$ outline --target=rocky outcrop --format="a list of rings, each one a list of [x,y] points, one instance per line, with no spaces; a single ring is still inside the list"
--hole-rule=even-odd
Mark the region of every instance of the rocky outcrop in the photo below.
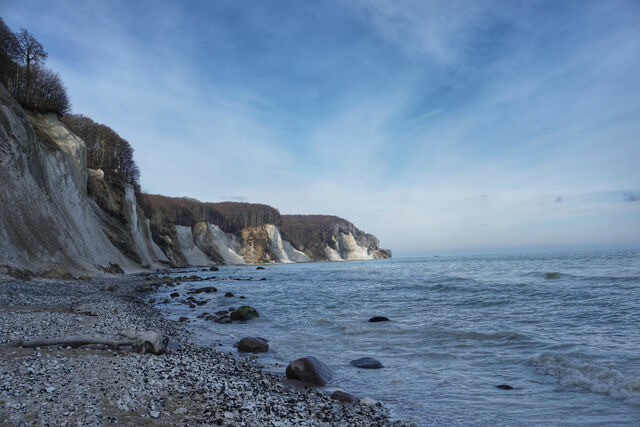
[[[322,215],[283,215],[281,228],[285,238],[298,250],[315,260],[326,259],[333,261],[348,260],[382,259],[391,257],[391,250],[380,249],[377,237],[360,230],[351,223],[339,217]]]

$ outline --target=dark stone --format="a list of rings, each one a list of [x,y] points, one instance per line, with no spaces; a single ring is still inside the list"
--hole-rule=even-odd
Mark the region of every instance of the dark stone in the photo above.
[[[231,308],[227,309],[227,311],[231,312],[235,311],[235,308],[233,307],[229,307]]]
[[[164,304],[167,304],[171,301],[169,299],[165,299],[162,301]]]
[[[262,278],[258,280],[262,281],[266,281],[268,279],[264,277],[262,277]]]
[[[212,315],[207,315],[205,318],[206,322],[207,321],[215,320],[216,318],[216,316]]]
[[[241,321],[247,321],[259,316],[259,314],[253,307],[244,305],[231,312],[230,317],[232,320]]]
[[[241,296],[238,298],[242,299],[246,299],[246,297],[245,296]]]
[[[258,270],[265,270],[265,268],[261,266],[259,266],[255,269]]]
[[[172,298],[176,298],[180,296],[181,295],[177,292],[174,292],[170,294],[171,299]]]
[[[391,320],[386,317],[382,316],[376,316],[371,318],[367,321],[372,322],[380,322],[389,321]]]
[[[204,287],[190,290],[186,293],[191,294],[209,293],[213,293],[217,292],[217,288],[212,286],[207,286],[209,287]]]
[[[334,400],[336,400],[342,402],[356,402],[358,399],[352,395],[341,391],[336,391],[332,393],[330,397]]]
[[[209,268],[209,271],[219,271],[219,268],[217,266],[213,266]]]
[[[230,317],[226,316],[218,316],[220,317],[216,317],[215,322],[221,324],[228,324],[232,323],[232,319]]]
[[[208,315],[210,314],[208,312],[204,312],[202,313],[196,317],[199,318],[201,319],[204,318]]]
[[[188,318],[186,317],[180,317],[179,320],[180,322],[184,322],[188,321]]]
[[[214,314],[219,315],[228,315],[228,312],[226,311],[218,311]]]
[[[227,297],[234,297],[234,294],[231,292],[226,292],[224,296]]]
[[[289,364],[286,369],[286,374],[287,378],[292,379],[319,386],[324,386],[332,378],[332,374],[328,367],[323,362],[312,356],[298,359]]]
[[[238,344],[238,351],[248,353],[258,353],[267,352],[269,349],[268,341],[263,338],[257,337],[245,337],[240,340]]]
[[[354,360],[353,359],[350,363],[351,365],[359,368],[368,369],[378,369],[383,368],[383,365],[377,360],[373,358],[369,357],[363,357],[365,358],[361,358]]]
[[[195,309],[196,307],[196,305],[192,303],[189,303],[189,307],[192,309]]]
[[[496,388],[504,390],[512,390],[513,388],[512,386],[505,384],[500,384],[502,385],[497,385]]]

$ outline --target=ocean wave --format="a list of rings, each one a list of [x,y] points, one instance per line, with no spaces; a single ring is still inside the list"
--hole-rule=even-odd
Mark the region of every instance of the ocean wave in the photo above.
[[[640,405],[640,376],[632,376],[626,375],[616,369],[585,363],[575,362],[566,357],[548,353],[544,353],[529,360],[539,373],[559,378],[560,386],[568,388],[578,388],[601,394],[605,394],[635,405]]]

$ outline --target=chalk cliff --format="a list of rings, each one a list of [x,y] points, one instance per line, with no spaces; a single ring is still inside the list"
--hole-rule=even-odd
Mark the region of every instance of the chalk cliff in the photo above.
[[[361,231],[347,221],[336,217],[320,216],[281,216],[277,209],[266,205],[243,203],[205,203],[191,199],[142,194],[120,177],[116,169],[87,169],[87,145],[52,113],[44,114],[24,111],[0,84],[0,264],[43,273],[50,271],[69,271],[73,273],[104,271],[111,272],[140,270],[165,266],[291,262],[326,260],[376,259],[389,257],[390,253],[379,249],[377,238]]]

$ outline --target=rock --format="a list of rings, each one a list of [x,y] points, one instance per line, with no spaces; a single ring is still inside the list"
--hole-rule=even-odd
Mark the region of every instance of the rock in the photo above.
[[[389,321],[391,320],[386,317],[382,316],[374,316],[367,321],[372,322],[382,322]]]
[[[220,311],[215,312],[216,315],[228,315],[228,311],[222,310]]]
[[[205,318],[206,321],[216,320],[217,319],[216,316],[211,315],[207,315]]]
[[[295,360],[288,365],[286,369],[286,374],[287,378],[297,380],[319,386],[324,386],[332,378],[332,374],[328,367],[323,362],[312,356],[306,357]]]
[[[226,292],[224,296],[227,297],[234,297],[234,294],[231,292]]]
[[[265,268],[261,266],[259,266],[255,269],[258,270],[265,270]]]
[[[200,319],[204,318],[210,314],[208,312],[205,312],[201,313],[201,314],[196,317]]]
[[[230,317],[226,316],[218,316],[220,317],[216,317],[214,321],[217,323],[222,324],[228,324],[232,323],[232,319]]]
[[[544,276],[545,280],[555,280],[560,278],[561,277],[561,273],[557,272],[546,272]]]
[[[240,296],[239,299],[246,299],[246,297],[244,296]]]
[[[248,353],[258,353],[267,352],[269,349],[268,341],[263,338],[257,337],[245,337],[240,340],[238,344],[238,351]]]
[[[210,293],[214,293],[218,291],[216,287],[210,286],[206,287],[204,287],[190,290],[186,293],[191,294]]]
[[[231,320],[240,321],[247,321],[259,316],[259,314],[253,307],[244,305],[231,312],[230,316]]]
[[[217,266],[213,266],[209,268],[209,271],[219,271],[219,268]]]
[[[184,317],[180,317],[179,320],[181,322],[187,322],[188,320],[188,318],[183,316]]]
[[[266,281],[268,279],[264,277],[262,277],[262,278],[258,280],[262,281]]]
[[[383,365],[377,360],[373,358],[369,357],[362,358],[356,359],[350,362],[351,365],[359,368],[368,369],[378,369],[383,368]]]
[[[330,397],[334,400],[335,400],[343,402],[356,402],[357,398],[354,396],[345,392],[340,391],[336,391],[332,393]]]
[[[376,405],[376,403],[373,399],[366,397],[361,399],[360,399],[359,403],[363,405],[365,405],[371,407]]]
[[[170,294],[171,299],[172,298],[176,298],[180,296],[181,295],[177,292],[174,292]]]
[[[497,385],[496,388],[504,390],[512,390],[513,388],[512,386],[505,384],[500,384],[502,385]]]
[[[152,410],[152,411],[149,412],[150,417],[155,419],[160,417],[160,413],[161,412]]]

